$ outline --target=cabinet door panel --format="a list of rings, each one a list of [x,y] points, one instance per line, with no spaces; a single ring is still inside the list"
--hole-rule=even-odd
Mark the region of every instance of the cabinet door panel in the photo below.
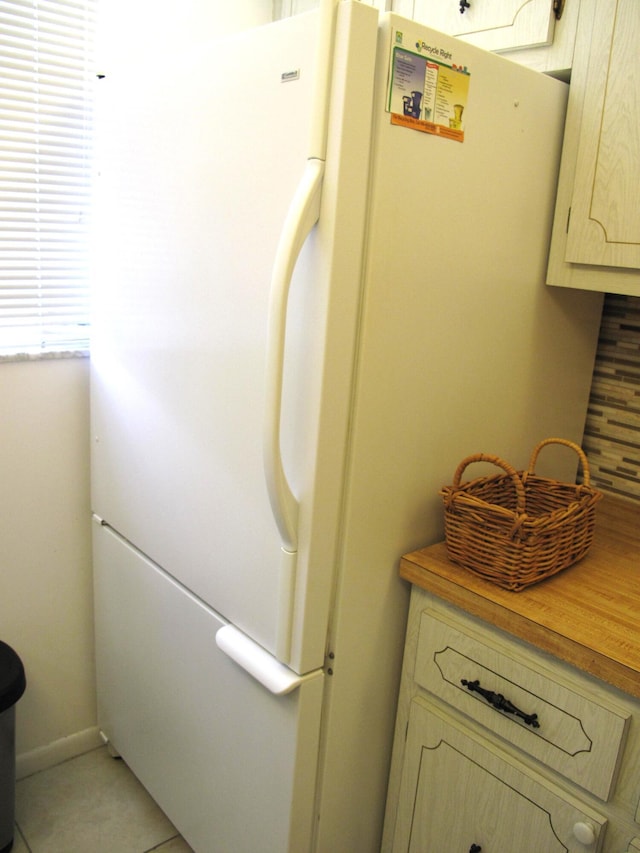
[[[587,849],[600,851],[606,821],[603,817],[455,722],[447,718],[435,707],[420,699],[414,699],[411,707],[400,796],[400,804],[393,847],[394,853],[431,853],[443,850],[465,853],[475,844],[488,851],[517,850],[521,853],[585,852],[585,847],[573,835],[576,823],[589,823],[593,828],[597,840]]]
[[[499,51],[551,44],[553,40],[555,20],[551,2],[547,0],[498,0],[490,3],[472,2],[462,15],[457,0],[415,0],[412,18],[432,27],[489,50]]]
[[[635,0],[600,0],[596,5],[596,17],[588,67],[581,133],[576,169],[565,260],[569,262],[633,268],[640,268],[640,206],[637,201],[640,182],[640,62],[637,57],[640,40],[640,4]]]
[[[498,850],[513,850],[515,825],[527,829],[527,835],[536,841],[533,846],[517,845],[520,851],[543,850],[547,853],[562,853],[566,849],[554,833],[550,814],[542,807],[532,802],[508,784],[471,760],[444,739],[431,747],[422,746],[413,828],[409,849],[411,853],[441,850],[443,841],[447,838],[451,850],[466,851],[474,843],[482,842],[483,849],[494,847]],[[473,813],[468,820],[452,820],[457,811],[456,803],[473,802]]]

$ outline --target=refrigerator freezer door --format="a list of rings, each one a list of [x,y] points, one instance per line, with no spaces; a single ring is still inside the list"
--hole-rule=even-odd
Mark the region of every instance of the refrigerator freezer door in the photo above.
[[[99,726],[197,853],[237,853],[243,851],[309,850],[313,819],[313,796],[317,758],[323,675],[305,680],[288,695],[274,696],[218,649],[215,635],[226,627],[219,617],[106,527],[96,522],[94,539]]]

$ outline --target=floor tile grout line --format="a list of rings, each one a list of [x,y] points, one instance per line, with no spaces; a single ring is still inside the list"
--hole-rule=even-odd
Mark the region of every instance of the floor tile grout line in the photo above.
[[[177,833],[160,842],[153,847],[143,852],[144,853],[153,853],[153,851],[161,850],[162,847],[172,841],[181,838],[180,834]]]
[[[14,822],[15,830],[20,834],[20,839],[23,843],[26,849],[27,853],[34,853],[24,833],[20,827],[17,821]],[[16,840],[14,832],[14,847]]]

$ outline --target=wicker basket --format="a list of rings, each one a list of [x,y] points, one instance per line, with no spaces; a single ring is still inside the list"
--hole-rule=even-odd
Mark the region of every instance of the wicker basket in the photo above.
[[[454,562],[509,590],[518,591],[563,570],[583,557],[591,546],[595,516],[595,506],[603,495],[591,487],[588,462],[582,448],[564,439],[551,438],[540,442],[534,450],[527,471],[519,472],[497,456],[478,454],[467,457],[457,468],[452,485],[441,490],[445,512],[445,534],[449,558]],[[535,475],[535,465],[541,448],[552,443],[568,446],[578,454],[583,471],[583,485],[566,484]],[[468,465],[481,461],[490,462],[503,469],[505,473],[460,483],[462,475]]]

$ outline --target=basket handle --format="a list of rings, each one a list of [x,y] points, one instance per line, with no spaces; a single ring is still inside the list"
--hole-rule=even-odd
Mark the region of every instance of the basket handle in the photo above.
[[[535,465],[537,461],[538,454],[543,447],[549,444],[559,444],[570,448],[578,455],[583,474],[583,486],[590,486],[590,470],[587,458],[581,447],[570,440],[558,438],[549,438],[542,441],[534,448],[526,474],[534,474]]]
[[[524,514],[526,505],[526,496],[524,487],[518,472],[509,463],[497,456],[483,453],[477,453],[466,458],[460,463],[455,472],[453,480],[453,487],[458,489],[463,472],[467,466],[475,462],[487,462],[495,465],[503,469],[510,477],[514,485],[516,496],[516,511],[518,515]]]

